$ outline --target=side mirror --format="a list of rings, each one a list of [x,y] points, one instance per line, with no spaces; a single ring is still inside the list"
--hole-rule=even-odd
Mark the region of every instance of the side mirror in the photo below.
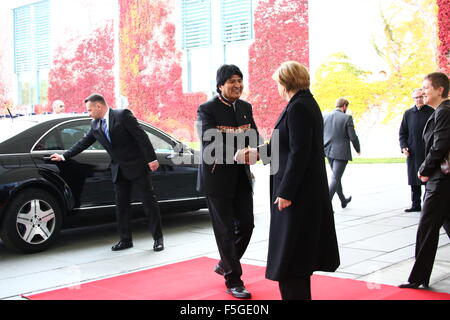
[[[173,159],[177,157],[182,157],[184,153],[185,153],[191,150],[189,147],[184,144],[180,142],[176,144],[175,144],[173,148],[173,153],[170,154],[166,156],[166,159]]]

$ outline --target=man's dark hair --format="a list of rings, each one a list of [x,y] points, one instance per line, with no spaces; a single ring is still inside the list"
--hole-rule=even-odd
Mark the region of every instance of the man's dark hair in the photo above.
[[[101,94],[93,93],[95,94],[92,94],[84,100],[84,103],[87,103],[88,101],[93,102],[99,102],[103,104],[104,105],[106,105],[106,102],[104,98]]]
[[[216,84],[216,89],[219,94],[222,91],[218,88],[221,86],[229,79],[234,75],[240,76],[242,80],[243,79],[243,75],[239,68],[235,65],[231,65],[223,64],[217,71],[216,81],[217,85]]]
[[[443,87],[444,89],[442,93],[442,98],[447,98],[449,93],[449,88],[450,84],[449,83],[449,79],[446,74],[439,72],[435,72],[427,75],[424,79],[430,81],[433,88],[438,89],[439,87]]]

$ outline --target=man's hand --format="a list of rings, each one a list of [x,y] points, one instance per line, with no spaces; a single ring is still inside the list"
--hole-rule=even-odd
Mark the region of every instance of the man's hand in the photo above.
[[[409,154],[409,149],[405,147],[405,148],[402,149],[402,153],[406,155],[406,157],[409,157],[410,153]]]
[[[148,164],[149,167],[152,172],[156,171],[159,167],[159,163],[158,160],[155,160],[149,163]]]
[[[244,149],[240,149],[236,154],[235,159],[238,163],[242,164],[246,163],[246,158],[248,158],[248,148],[242,148]]]
[[[243,164],[252,165],[256,163],[258,159],[258,153],[256,148],[245,148],[238,151],[236,157],[236,161],[239,163]]]
[[[246,158],[246,164],[253,165],[258,161],[259,157],[258,150],[255,148],[248,148],[248,155]]]
[[[53,153],[50,157],[50,160],[53,161],[64,161],[65,159],[60,155],[56,153],[54,155]]]
[[[274,204],[278,204],[278,210],[281,211],[286,208],[292,205],[292,201],[278,197],[277,198],[274,203]]]

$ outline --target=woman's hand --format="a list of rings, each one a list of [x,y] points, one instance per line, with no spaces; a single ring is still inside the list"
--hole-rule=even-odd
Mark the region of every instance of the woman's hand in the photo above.
[[[278,197],[277,198],[274,203],[274,204],[278,204],[278,210],[281,211],[286,208],[292,205],[292,201]]]
[[[429,178],[430,177],[424,176],[420,176],[422,175],[418,174],[418,178],[424,183],[428,182]]]

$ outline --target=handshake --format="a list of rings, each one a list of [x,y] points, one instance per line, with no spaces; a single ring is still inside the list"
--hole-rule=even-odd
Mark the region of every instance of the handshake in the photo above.
[[[247,147],[242,149],[241,149],[236,153],[235,158],[236,161],[241,164],[252,165],[253,165],[259,160],[259,156],[258,151],[256,148],[251,148]]]

